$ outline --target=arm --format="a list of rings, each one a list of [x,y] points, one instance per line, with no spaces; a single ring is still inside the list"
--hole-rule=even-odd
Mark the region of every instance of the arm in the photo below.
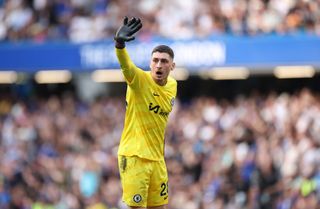
[[[137,68],[131,60],[125,48],[125,42],[130,41],[135,39],[134,35],[137,32],[142,28],[142,24],[140,19],[138,18],[133,18],[129,20],[125,16],[123,23],[123,24],[117,31],[114,38],[115,42],[116,54],[121,67],[123,73],[127,81],[130,83],[133,79],[135,75],[135,69]]]
[[[136,68],[137,68],[133,62],[132,62],[126,49],[125,48],[121,49],[120,49],[116,47],[116,55],[118,59],[119,63],[121,67],[121,70],[125,78],[128,82],[129,83],[131,83],[136,73]]]

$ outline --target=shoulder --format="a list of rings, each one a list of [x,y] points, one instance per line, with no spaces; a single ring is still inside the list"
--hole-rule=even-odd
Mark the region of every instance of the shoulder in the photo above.
[[[169,76],[167,82],[166,89],[170,91],[172,94],[176,95],[177,93],[177,82],[173,77]]]
[[[167,81],[169,86],[177,86],[177,81],[171,76],[169,76]]]

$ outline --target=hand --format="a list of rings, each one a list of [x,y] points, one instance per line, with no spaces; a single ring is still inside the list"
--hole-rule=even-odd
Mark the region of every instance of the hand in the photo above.
[[[135,39],[134,35],[137,32],[142,28],[142,24],[140,19],[138,18],[133,17],[132,19],[128,20],[128,17],[125,17],[123,21],[123,25],[118,29],[115,35],[114,40],[118,43],[124,45],[124,43]]]

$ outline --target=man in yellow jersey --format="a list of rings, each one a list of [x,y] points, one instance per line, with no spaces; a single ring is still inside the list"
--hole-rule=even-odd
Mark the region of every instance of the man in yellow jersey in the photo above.
[[[175,68],[174,58],[174,54],[171,48],[165,45],[160,45],[154,48],[151,54],[150,68],[150,72],[144,71],[136,66],[131,60],[125,48],[125,42],[130,41],[134,39],[134,34],[141,29],[142,26],[140,18],[133,18],[129,19],[125,17],[122,25],[115,34],[115,51],[127,84],[126,101],[127,105],[124,126],[118,152],[118,161],[123,193],[122,200],[131,208],[142,208],[165,209],[168,202],[168,176],[166,166],[164,159],[164,136],[169,114],[172,109],[177,90],[177,82],[168,74]]]

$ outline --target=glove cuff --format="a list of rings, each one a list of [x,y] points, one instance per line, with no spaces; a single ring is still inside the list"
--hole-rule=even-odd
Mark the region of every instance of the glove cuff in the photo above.
[[[123,41],[119,41],[115,40],[115,47],[119,49],[121,49],[125,48],[125,42]]]

